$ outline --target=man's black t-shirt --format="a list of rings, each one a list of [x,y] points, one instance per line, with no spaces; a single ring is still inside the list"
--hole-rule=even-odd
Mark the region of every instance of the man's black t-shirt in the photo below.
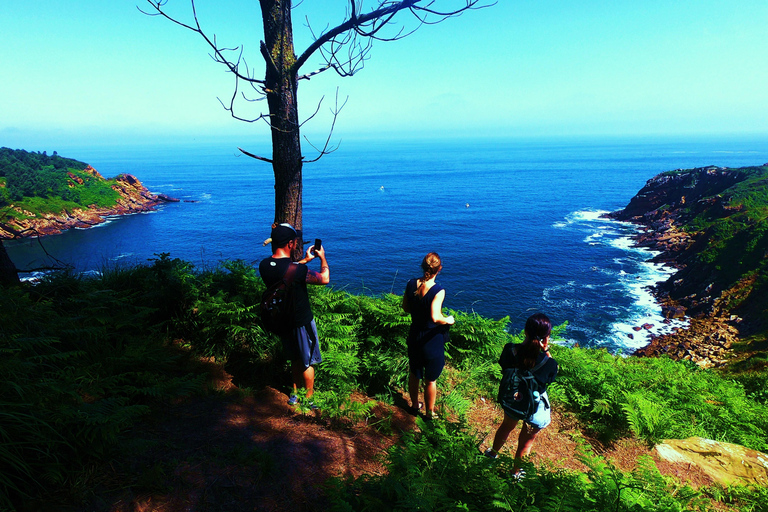
[[[282,279],[287,270],[289,265],[294,264],[298,266],[294,275],[292,290],[295,308],[294,313],[294,328],[308,325],[313,320],[313,316],[310,306],[307,288],[306,280],[308,269],[307,265],[296,263],[292,263],[289,258],[278,258],[268,257],[260,262],[259,271],[262,279],[267,287],[268,287]]]

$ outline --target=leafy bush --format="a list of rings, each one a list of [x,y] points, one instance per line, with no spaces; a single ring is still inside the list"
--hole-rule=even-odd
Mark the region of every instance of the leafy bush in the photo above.
[[[172,397],[189,394],[201,388],[201,379],[182,371],[178,354],[168,349],[167,340],[227,363],[242,358],[258,366],[264,384],[275,384],[277,372],[286,372],[277,337],[262,330],[256,308],[264,286],[253,267],[238,260],[199,272],[188,263],[161,253],[146,266],[110,268],[94,279],[61,272],[30,288],[10,288],[0,295],[0,455],[0,509],[11,508],[45,487],[66,487],[70,475],[85,474],[87,465],[108,455],[125,430],[147,411]],[[580,458],[590,471],[585,475],[526,465],[528,477],[519,485],[506,478],[513,460],[504,455],[494,462],[479,456],[477,435],[462,423],[478,396],[494,396],[501,376],[497,360],[504,343],[523,339],[508,332],[508,319],[495,320],[453,311],[456,320],[447,349],[447,367],[439,382],[439,408],[459,418],[458,423],[417,421],[419,429],[389,451],[388,474],[336,482],[332,494],[335,510],[457,509],[462,510],[683,510],[702,506],[702,495],[668,482],[647,462],[631,473],[621,472],[585,448]],[[560,367],[558,379],[549,389],[555,406],[573,410],[583,423],[609,440],[632,434],[649,441],[695,435],[737,443],[765,452],[768,428],[762,372],[739,377],[748,389],[731,377],[667,359],[623,358],[603,351],[551,346]],[[368,416],[374,403],[361,395],[398,395],[406,385],[408,371],[406,341],[410,318],[402,310],[399,296],[365,297],[323,287],[309,288],[322,345],[323,360],[318,369],[314,400],[333,425],[348,425]],[[739,489],[712,488],[705,497],[760,511],[765,506]]]
[[[0,355],[0,402],[3,412],[0,417],[0,509],[10,509],[44,487],[61,488],[70,478],[110,452],[124,430],[149,411],[151,404],[201,389],[203,379],[178,371],[178,357],[168,350],[156,324],[155,311],[140,288],[108,289],[106,282],[63,273],[51,276],[32,289],[8,288],[0,296]],[[133,279],[123,279],[124,285]]]
[[[450,510],[494,511],[500,510],[575,511],[669,511],[704,507],[704,496],[689,488],[672,483],[663,478],[650,460],[644,460],[634,472],[624,473],[583,447],[580,459],[589,469],[587,475],[562,470],[539,468],[524,462],[526,477],[518,483],[509,476],[514,460],[502,454],[498,459],[486,459],[478,450],[479,440],[461,424],[441,422],[429,423],[417,419],[419,430],[405,434],[403,444],[392,447],[388,452],[387,472],[380,476],[365,476],[358,479],[334,479],[328,485],[333,511]]]
[[[668,358],[641,358],[614,356],[605,351],[575,348],[557,350],[554,355],[560,365],[558,380],[551,388],[550,395],[556,400],[564,402],[577,411],[582,420],[609,439],[633,433],[651,444],[665,438],[682,438],[698,436],[740,444],[764,452],[768,447],[768,407],[748,398],[742,385],[709,370],[703,370],[688,362],[675,362]]]

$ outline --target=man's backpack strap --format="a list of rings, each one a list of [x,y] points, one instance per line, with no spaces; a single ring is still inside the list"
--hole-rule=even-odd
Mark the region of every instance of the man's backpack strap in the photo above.
[[[298,264],[290,263],[283,277],[287,286],[291,286],[296,272],[298,268]]]

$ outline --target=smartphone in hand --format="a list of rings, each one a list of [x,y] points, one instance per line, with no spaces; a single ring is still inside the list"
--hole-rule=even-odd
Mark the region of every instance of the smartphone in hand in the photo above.
[[[314,248],[313,248],[315,252],[319,250],[321,247],[321,239],[316,238],[314,244]]]

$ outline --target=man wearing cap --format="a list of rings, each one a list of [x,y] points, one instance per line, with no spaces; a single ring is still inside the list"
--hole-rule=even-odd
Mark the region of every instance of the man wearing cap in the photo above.
[[[313,365],[322,361],[316,326],[308,297],[307,284],[324,285],[330,282],[329,268],[325,255],[324,247],[315,250],[313,246],[308,247],[304,259],[293,263],[291,255],[297,250],[298,232],[289,224],[274,224],[271,233],[271,244],[273,255],[260,261],[259,270],[262,279],[267,287],[282,279],[291,265],[296,265],[291,290],[294,302],[294,318],[288,335],[282,337],[283,348],[291,362],[293,393],[290,397],[288,403],[294,405],[298,403],[297,388],[306,388],[306,398],[312,397],[314,384],[314,370]],[[309,269],[305,264],[316,258],[320,258],[321,268],[319,273]]]

